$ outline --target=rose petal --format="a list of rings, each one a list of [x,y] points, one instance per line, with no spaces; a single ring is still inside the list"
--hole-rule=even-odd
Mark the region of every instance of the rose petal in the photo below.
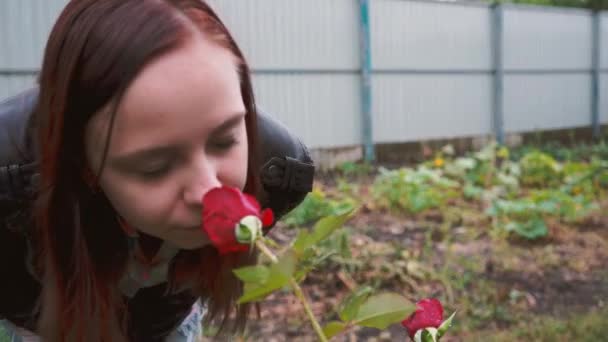
[[[403,321],[402,320],[402,325],[407,329],[408,333],[412,339],[418,330],[430,327],[438,328],[441,324],[443,319],[443,308],[441,302],[434,298],[430,299],[422,299],[416,303],[416,311]]]
[[[260,213],[261,207],[256,198],[253,196],[249,194],[245,193],[238,191],[240,192],[238,192],[241,198],[241,200],[246,207],[253,212],[255,212],[256,215]]]
[[[267,227],[271,226],[274,222],[274,214],[272,210],[273,209],[267,208],[263,210],[261,214],[261,219],[263,227]]]
[[[218,250],[221,255],[233,252],[244,251],[248,250],[248,246],[237,242],[234,230],[234,226],[233,221],[220,214],[213,215],[208,215],[203,225],[203,229],[213,244]]]
[[[240,218],[249,215],[257,215],[259,212],[259,206],[253,197],[248,197],[237,189],[232,187],[222,186],[213,189],[207,192],[203,198],[203,217],[205,217],[205,213],[210,213],[223,212],[228,216],[232,217],[237,223]]]
[[[221,254],[244,251],[248,251],[249,245],[239,243],[236,238],[235,233],[235,226],[240,222],[242,218],[250,215],[260,217],[260,206],[255,197],[248,194],[242,193],[239,189],[226,186],[222,186],[210,190],[205,195],[202,202],[203,208],[202,214],[203,222],[203,229],[206,233],[213,244]]]

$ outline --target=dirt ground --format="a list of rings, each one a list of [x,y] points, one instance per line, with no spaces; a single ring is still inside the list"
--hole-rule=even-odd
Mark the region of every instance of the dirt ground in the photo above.
[[[445,305],[447,314],[458,311],[453,327],[442,341],[456,341],[467,340],[472,331],[504,331],[533,317],[552,317],[566,320],[576,315],[608,306],[608,214],[608,201],[603,201],[600,210],[582,223],[569,225],[559,222],[549,222],[549,237],[534,241],[525,241],[517,238],[496,236],[489,228],[490,223],[473,203],[452,203],[459,217],[446,226],[442,212],[433,211],[414,216],[363,207],[347,225],[350,234],[351,266],[346,262],[331,262],[311,272],[302,285],[312,303],[315,314],[325,323],[336,317],[334,308],[350,290],[361,284],[374,284],[379,290],[398,292],[413,301],[426,297],[439,297]],[[261,303],[261,318],[253,320],[243,340],[254,341],[316,341],[315,336],[298,301],[289,293],[275,293]],[[355,329],[333,341],[407,341],[405,331],[397,324],[384,331],[368,328]],[[272,237],[281,242],[289,242],[293,237],[295,232],[279,225],[272,233]],[[332,182],[322,182],[327,191],[332,192]],[[367,190],[364,181],[360,191],[364,196]],[[218,339],[204,338],[209,341]]]

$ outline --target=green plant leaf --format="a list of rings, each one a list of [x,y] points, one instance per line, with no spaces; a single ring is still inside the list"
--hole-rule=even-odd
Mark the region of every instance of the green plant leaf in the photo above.
[[[302,230],[299,233],[294,244],[293,248],[296,253],[300,254],[304,252],[304,250],[327,238],[332,233],[339,228],[343,226],[346,221],[352,216],[354,210],[350,210],[338,215],[325,217],[318,221],[313,228],[313,232],[309,232]]]
[[[4,325],[0,324],[0,342],[9,342],[13,341],[13,338],[10,336],[14,335],[8,331],[7,330]]]
[[[552,214],[558,211],[559,207],[557,203],[553,201],[543,201],[537,204],[537,206],[538,210],[544,213],[548,214]]]
[[[360,307],[353,321],[357,325],[376,328],[380,329],[384,329],[390,325],[401,321],[415,311],[415,306],[402,296],[392,293],[384,293],[376,295],[370,296]]]
[[[323,332],[325,336],[329,339],[340,333],[345,330],[347,326],[345,323],[337,321],[332,321],[323,327]]]
[[[274,291],[283,287],[288,284],[295,270],[297,259],[293,253],[287,253],[280,258],[278,263],[270,265],[269,272],[266,282],[260,284],[250,283],[245,283],[243,295],[239,298],[238,302],[239,304],[261,300]]]
[[[438,340],[438,330],[435,328],[430,327],[424,329],[423,335],[426,335],[424,339],[425,341],[432,342],[437,342]]]
[[[361,306],[364,302],[372,293],[372,287],[366,286],[357,290],[346,298],[344,300],[341,304],[339,310],[339,316],[341,320],[345,322],[349,322],[355,318]]]
[[[292,276],[295,270],[298,259],[293,251],[288,251],[280,256],[278,263],[271,265],[271,272],[275,270],[279,273],[285,276],[290,277]]]
[[[441,325],[437,328],[438,337],[442,337],[445,333],[451,326],[452,325],[452,321],[456,313],[455,311],[449,318],[443,321]]]
[[[234,274],[241,280],[246,283],[250,283],[263,284],[267,281],[270,274],[270,271],[267,266],[259,265],[244,267],[237,269],[233,270]]]
[[[288,284],[289,278],[284,277],[281,275],[275,275],[271,274],[268,282],[262,285],[255,284],[251,283],[246,283],[244,287],[244,294],[239,298],[238,303],[240,304],[249,302],[258,301],[264,298],[275,290],[279,289]]]
[[[427,328],[418,330],[415,335],[414,337],[414,341],[417,342],[437,342],[439,337],[437,329],[430,327],[432,328]]]
[[[516,222],[511,222],[505,227],[509,231],[513,231],[519,235],[526,238],[531,240],[545,236],[549,233],[545,223],[543,219],[539,217],[536,217],[524,223]]]
[[[463,190],[463,194],[465,198],[470,199],[479,199],[483,193],[484,189],[480,187],[478,187],[473,184],[469,182],[467,182],[464,187]]]

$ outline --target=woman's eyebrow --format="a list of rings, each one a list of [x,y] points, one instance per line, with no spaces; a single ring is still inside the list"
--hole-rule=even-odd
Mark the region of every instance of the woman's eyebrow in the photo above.
[[[151,159],[156,159],[160,157],[164,157],[174,155],[178,152],[178,147],[173,145],[163,146],[142,149],[122,155],[116,156],[111,159],[112,164],[118,167],[128,167],[133,166]]]
[[[175,145],[168,145],[142,149],[116,156],[111,158],[111,163],[118,167],[131,167],[151,159],[155,159],[175,155],[179,150],[179,146]],[[210,136],[217,136],[234,127],[239,124],[243,117],[245,116],[245,112],[237,112],[224,121],[211,132]]]
[[[237,112],[233,114],[230,117],[224,121],[216,128],[211,132],[210,136],[215,136],[220,135],[226,131],[227,131],[236,126],[240,123],[241,119],[247,114],[244,112]]]

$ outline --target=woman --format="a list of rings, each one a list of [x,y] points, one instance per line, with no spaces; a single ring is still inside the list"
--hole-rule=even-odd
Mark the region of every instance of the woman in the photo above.
[[[234,305],[242,290],[231,269],[253,263],[255,256],[248,253],[220,256],[201,230],[201,198],[209,189],[225,184],[255,195],[264,206],[273,208],[278,218],[297,205],[311,188],[314,169],[304,146],[271,118],[257,115],[248,66],[225,26],[204,1],[192,0],[72,0],[63,11],[49,35],[39,79],[39,93],[35,89],[0,105],[0,166],[0,206],[4,220],[0,232],[0,263],[4,272],[0,308],[3,325],[17,340],[34,331],[46,341],[191,341],[198,332],[205,302],[205,323],[220,320],[222,327],[234,310],[235,330],[243,327],[249,311],[248,305]]]

